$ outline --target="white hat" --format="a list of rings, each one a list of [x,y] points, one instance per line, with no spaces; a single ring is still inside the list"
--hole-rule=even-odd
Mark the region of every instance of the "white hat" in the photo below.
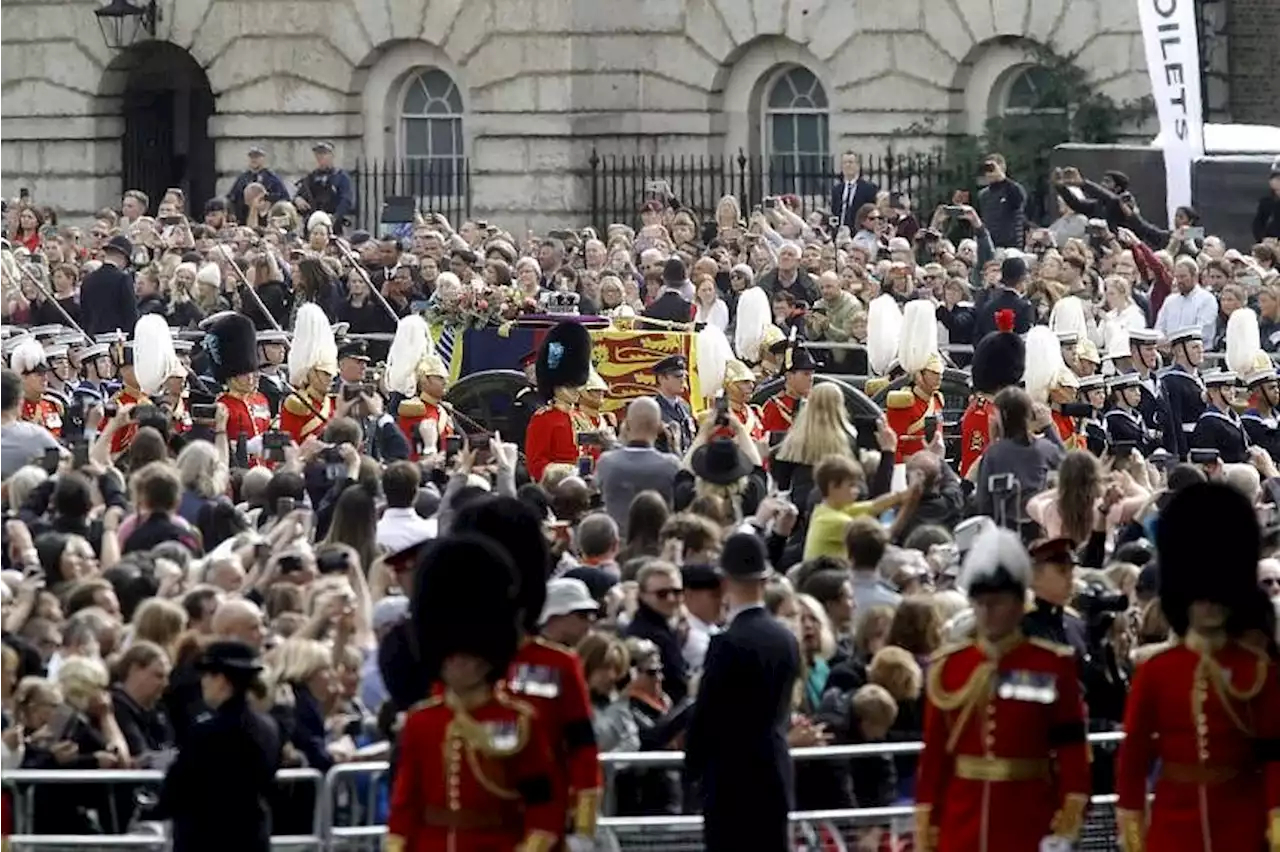
[[[907,252],[911,251],[911,245],[909,241],[902,237],[893,237],[888,244],[888,249],[890,253],[901,252]]]
[[[325,211],[317,210],[312,213],[307,221],[307,232],[310,233],[310,231],[321,225],[332,230],[333,223],[331,217]]]
[[[868,330],[867,349],[869,364],[873,373],[879,376],[888,375],[892,361],[898,358],[899,343],[903,327],[903,318],[901,310],[892,294],[884,293],[872,301],[869,307],[867,326]]]
[[[157,394],[163,387],[166,380],[176,374],[172,368],[178,363],[167,321],[159,314],[147,314],[138,319],[133,333],[135,375],[140,389],[149,395]],[[184,369],[180,375],[186,376]]]
[[[430,356],[434,356],[434,346],[425,320],[419,314],[411,314],[400,319],[388,354],[383,379],[387,392],[398,392],[407,398],[416,396],[418,389],[418,367]]]
[[[205,284],[217,287],[221,287],[221,275],[220,268],[214,263],[210,262],[201,265],[196,274],[196,282]]]
[[[19,375],[34,371],[41,367],[47,368],[46,354],[43,345],[33,337],[27,336],[13,349],[10,359],[10,368]]]
[[[198,279],[199,269],[195,263],[188,261],[177,264],[174,270],[175,277],[180,272],[189,272],[193,278]]]
[[[323,369],[333,376],[338,374],[336,341],[327,316],[319,305],[307,302],[297,312],[294,333],[294,344],[287,355],[290,384],[299,387],[306,383],[309,372],[313,369]]]
[[[545,603],[539,619],[539,625],[545,624],[550,618],[580,612],[595,612],[599,610],[599,603],[591,596],[585,582],[574,578],[558,578],[548,581]]]
[[[409,603],[408,598],[402,595],[393,595],[382,598],[374,605],[371,620],[372,629],[377,632],[392,626],[404,619],[408,615]]]

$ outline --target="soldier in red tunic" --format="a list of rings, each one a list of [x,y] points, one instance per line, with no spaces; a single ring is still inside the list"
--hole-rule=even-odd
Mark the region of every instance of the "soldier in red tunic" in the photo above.
[[[598,442],[582,446],[581,451],[590,456],[594,465],[608,445],[617,439],[618,425],[616,416],[611,412],[602,410],[604,399],[609,389],[608,385],[595,369],[591,367],[587,382],[581,387],[577,415],[580,425],[580,431],[598,435]]]
[[[578,424],[573,414],[580,397],[580,387],[589,379],[591,340],[586,328],[577,322],[567,321],[556,325],[547,334],[539,350],[536,368],[538,392],[548,403],[533,414],[526,429],[525,448],[527,470],[534,481],[539,481],[549,464],[576,464],[581,453],[577,441]]]
[[[399,742],[399,760],[392,793],[384,849],[388,852],[493,852],[497,850],[549,852],[562,836],[564,812],[553,787],[551,745],[531,705],[507,694],[497,684],[514,656],[517,643],[517,577],[509,555],[494,541],[464,532],[429,545],[417,570],[412,599],[412,622],[426,675],[442,684],[441,693],[414,706],[407,715]]]
[[[1091,783],[1084,708],[1072,649],[1025,636],[1020,632],[1032,563],[1016,534],[994,527],[980,533],[966,557],[961,581],[974,606],[977,640],[943,649],[935,654],[928,669],[923,746],[918,769],[915,849],[919,852],[1031,852],[1052,835],[1066,849],[1077,839],[1083,824]]]
[[[766,434],[774,432],[786,432],[791,426],[802,402],[812,389],[814,373],[817,366],[807,349],[795,346],[790,340],[775,345],[776,354],[780,354],[784,376],[784,385],[781,391],[768,399],[760,408],[762,425]]]
[[[446,438],[455,433],[453,422],[443,401],[447,389],[448,371],[440,357],[429,353],[419,361],[417,369],[418,394],[401,401],[397,409],[397,425],[405,436],[411,449],[410,459],[415,460],[419,457],[419,447],[422,454],[434,454],[444,449]]]
[[[1238,491],[1224,484],[1198,483],[1179,492],[1156,519],[1161,608],[1177,637],[1137,667],[1127,700],[1117,771],[1117,823],[1123,852],[1213,852],[1280,849],[1280,684],[1276,680],[1271,604],[1257,586],[1260,532],[1252,506]],[[1148,780],[1157,765],[1153,804],[1148,808]]]
[[[24,420],[44,427],[56,437],[61,435],[63,413],[55,402],[45,396],[49,368],[44,347],[33,337],[28,337],[16,346],[10,358],[10,368],[22,378],[23,397],[19,417]]]
[[[137,376],[135,362],[137,352],[133,343],[124,332],[118,331],[98,336],[97,341],[109,343],[111,357],[117,377],[122,385],[109,399],[117,408],[152,404],[151,398],[140,385]],[[112,435],[110,450],[113,457],[125,452],[131,444],[138,427],[135,422],[127,422]]]
[[[287,433],[299,446],[312,436],[319,437],[330,419],[335,414],[336,402],[330,392],[337,372],[337,347],[332,328],[323,310],[315,303],[307,303],[299,309],[296,320],[293,346],[288,355],[289,378],[294,391],[287,396],[282,404],[279,422],[279,429]]]
[[[500,542],[512,556],[520,578],[519,598],[524,636],[507,675],[507,690],[516,698],[528,702],[534,709],[537,722],[552,745],[555,768],[551,778],[570,834],[585,842],[594,838],[601,785],[598,752],[591,723],[591,708],[580,661],[574,652],[537,637],[537,623],[543,609],[551,561],[541,520],[524,504],[512,497],[494,497],[464,506],[454,520],[453,531],[478,533]]]
[[[742,424],[753,441],[762,442],[768,438],[760,410],[749,402],[755,387],[755,377],[751,370],[742,362],[734,358],[726,362],[724,381],[724,393],[727,400],[729,413]],[[734,437],[732,430],[717,430],[716,435],[722,437]]]
[[[258,391],[257,373],[258,363],[256,332],[252,322],[245,316],[231,312],[222,312],[206,321],[206,334],[204,347],[209,355],[213,378],[218,384],[226,386],[226,391],[218,396],[216,402],[226,415],[220,413],[217,423],[226,423],[226,439],[233,449],[242,435],[248,441],[270,430],[271,417],[268,399]]]
[[[994,396],[1003,388],[1017,385],[1021,380],[1025,362],[1025,347],[1021,338],[1013,332],[1015,320],[1014,312],[1010,310],[997,311],[995,318],[998,330],[985,336],[975,347],[971,368],[972,395],[961,421],[961,444],[960,475],[964,477],[978,460],[991,438]]]
[[[890,391],[886,399],[886,421],[898,437],[895,461],[900,464],[926,447],[932,435],[926,434],[926,418],[936,418],[935,429],[941,429],[944,403],[940,390],[945,365],[938,352],[937,320],[931,302],[923,299],[907,302],[898,339],[898,366],[912,380],[909,386]]]

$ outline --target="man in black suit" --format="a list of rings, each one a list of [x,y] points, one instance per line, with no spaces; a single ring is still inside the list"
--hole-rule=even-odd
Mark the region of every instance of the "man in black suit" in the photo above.
[[[127,271],[132,263],[133,245],[125,235],[116,235],[104,246],[102,265],[87,276],[82,283],[80,301],[83,330],[91,337],[119,330],[131,333],[138,319],[138,308],[132,275]]]
[[[1013,330],[1018,334],[1026,334],[1035,322],[1034,306],[1021,294],[1028,272],[1026,263],[1021,256],[1011,256],[1002,261],[1000,287],[992,291],[979,304],[975,311],[976,316],[974,340],[981,340],[987,334],[999,330],[996,319],[997,312],[1007,310],[1012,311],[1015,319]]]
[[[686,744],[685,775],[700,786],[704,804],[704,840],[708,852],[779,852],[790,849],[788,815],[793,803],[793,768],[787,742],[793,688],[799,672],[799,652],[795,636],[763,607],[765,581],[771,573],[761,541],[755,535],[739,533],[726,540],[720,560],[729,608],[727,629],[711,639]]]
[[[672,257],[666,261],[663,271],[663,286],[658,296],[643,312],[643,316],[669,322],[688,323],[692,321],[694,316],[694,305],[691,298],[693,291],[688,279],[684,263],[677,257]]]
[[[839,217],[842,225],[849,227],[851,235],[857,232],[856,212],[864,204],[875,203],[878,189],[876,184],[861,177],[860,156],[852,151],[846,151],[841,158],[841,179],[832,184],[830,199],[831,214]]]

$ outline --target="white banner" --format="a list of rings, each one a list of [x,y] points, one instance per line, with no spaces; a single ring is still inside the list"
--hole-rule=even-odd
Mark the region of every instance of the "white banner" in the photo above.
[[[1166,172],[1166,187],[1168,216],[1171,227],[1175,208],[1192,203],[1191,172],[1192,161],[1203,154],[1203,123],[1201,77],[1196,5],[1195,0],[1137,0],[1152,91],[1158,113]]]

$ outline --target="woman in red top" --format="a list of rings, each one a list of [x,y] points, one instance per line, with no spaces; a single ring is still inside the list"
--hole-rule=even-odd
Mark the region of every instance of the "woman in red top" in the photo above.
[[[40,229],[43,224],[43,218],[34,207],[26,206],[21,209],[18,214],[16,227],[10,236],[10,241],[15,245],[19,244],[27,248],[30,252],[35,253],[39,248],[41,239]]]

